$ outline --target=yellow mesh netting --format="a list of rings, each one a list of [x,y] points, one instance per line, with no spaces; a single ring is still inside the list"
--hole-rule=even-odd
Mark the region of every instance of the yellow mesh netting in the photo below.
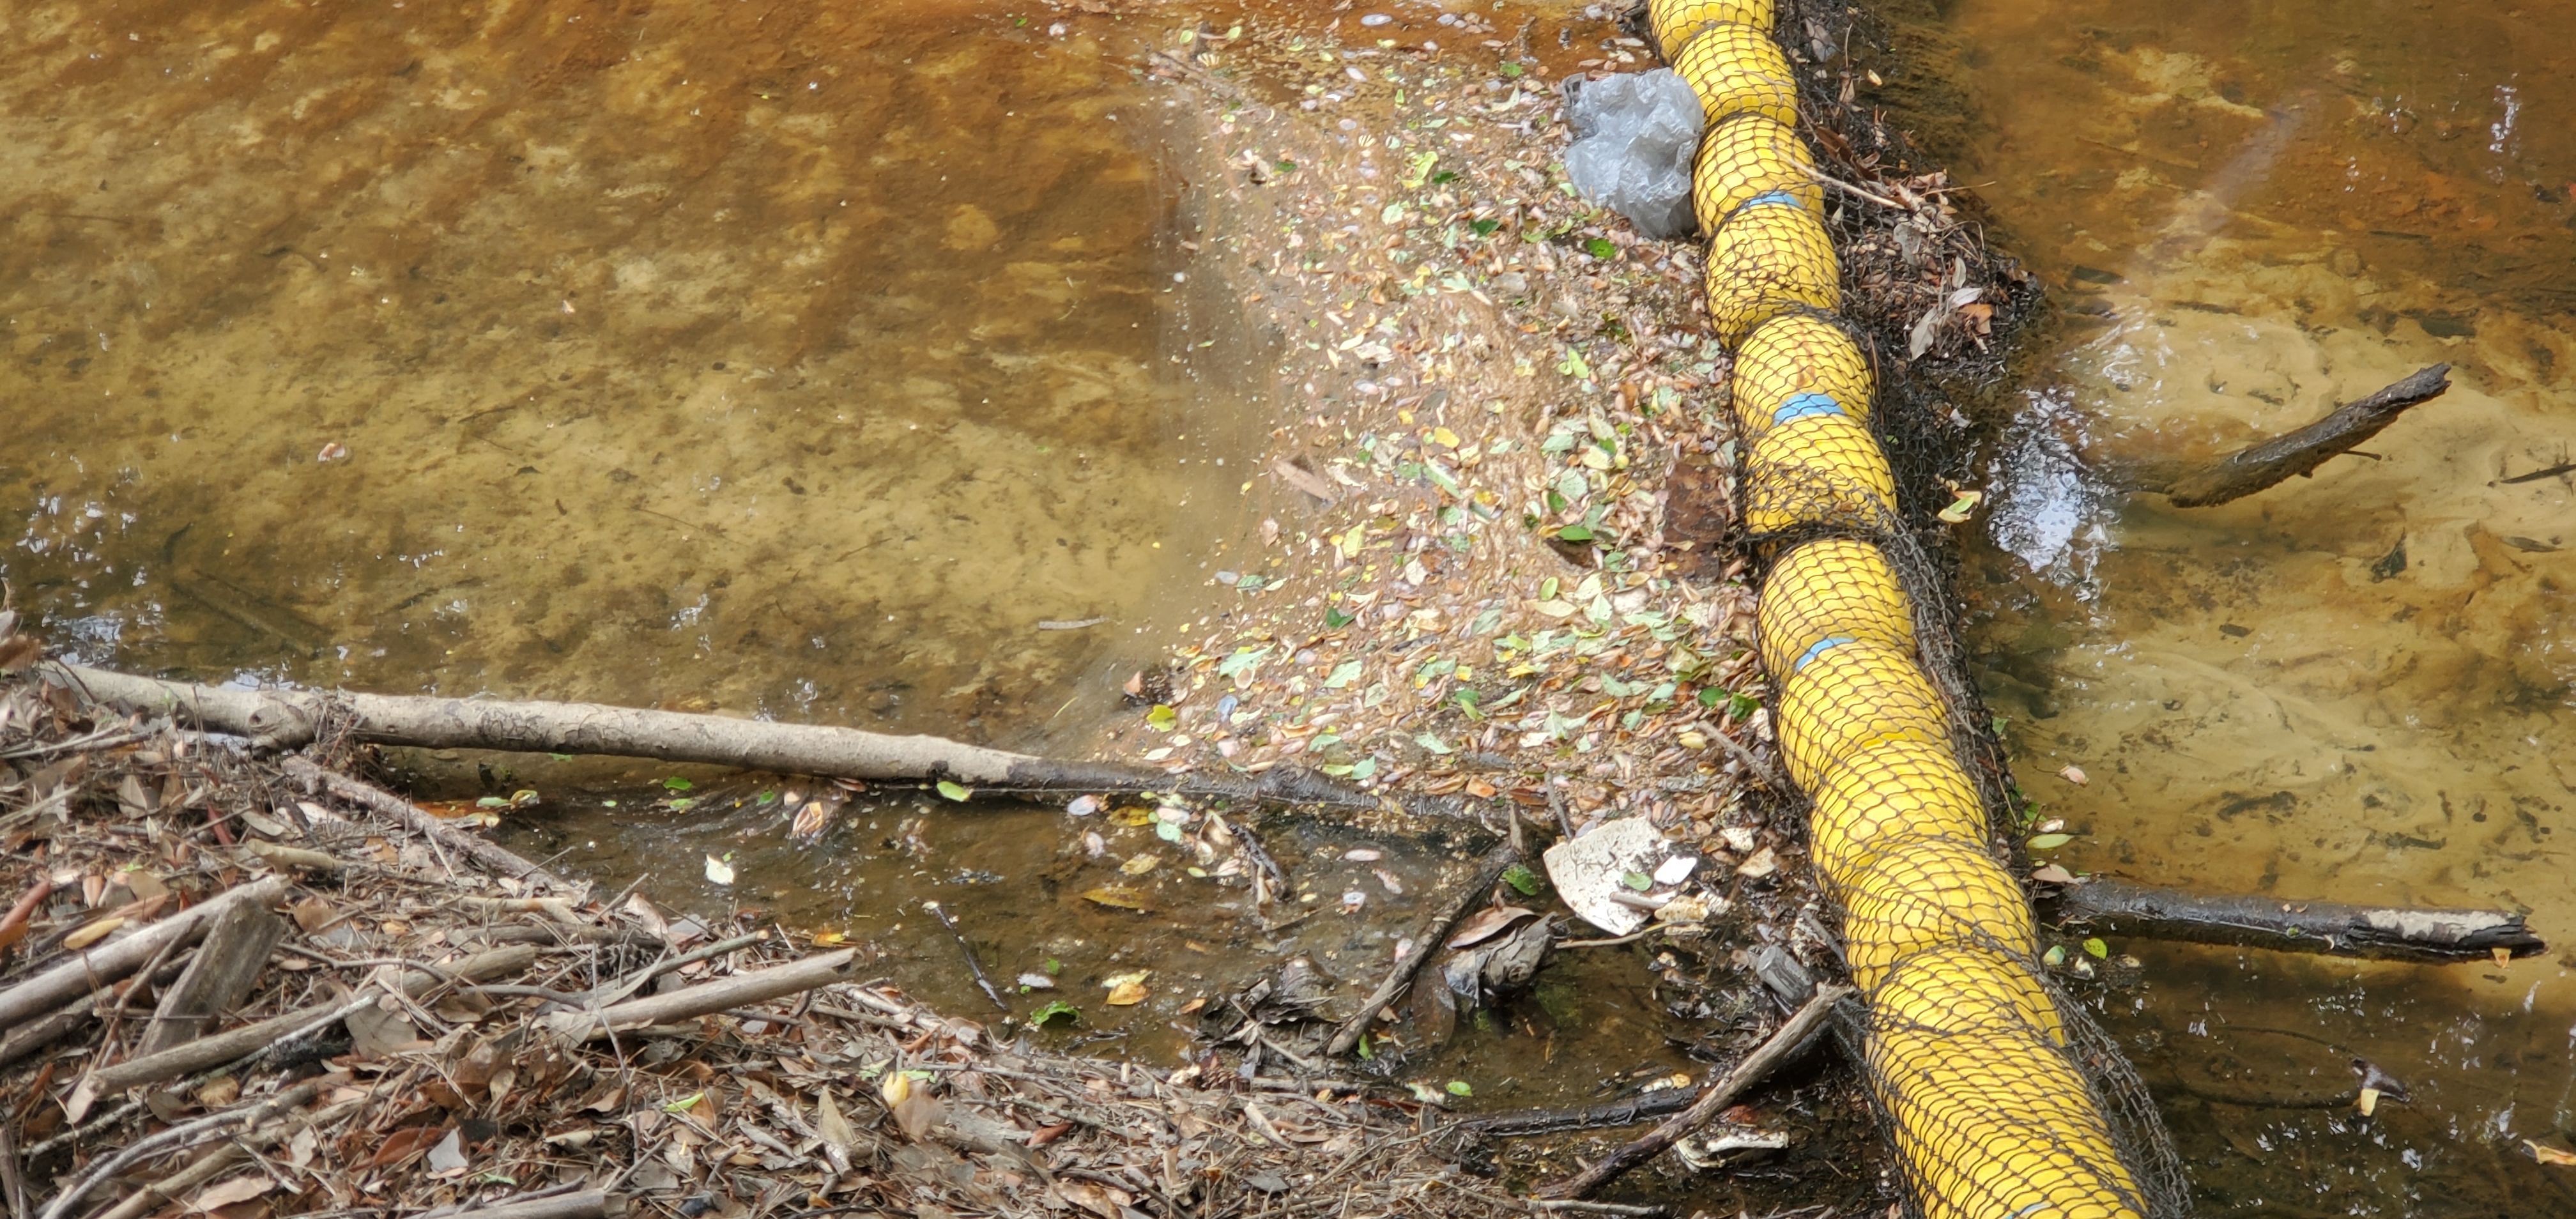
[[[1915,648],[1910,608],[1895,571],[1876,546],[1849,538],[1825,538],[1797,545],[1775,561],[1758,604],[1757,635],[1761,657],[1768,673],[1789,674],[1806,651],[1827,638],[1846,638],[1886,645],[1909,656]]]
[[[1797,90],[1785,57],[1766,35],[1774,19],[1769,0],[1653,0],[1649,10],[1659,45],[1700,98],[1710,123],[1694,169],[1694,206],[1711,237],[1706,278],[1711,326],[1736,355],[1730,385],[1744,463],[1742,522],[1756,543],[1786,541],[1763,582],[1757,621],[1760,656],[1774,683],[1777,742],[1790,775],[1808,795],[1811,856],[1826,893],[1842,909],[1845,961],[1865,997],[1864,1076],[1889,1128],[1920,1219],[2167,1219],[2188,1213],[2180,1173],[2135,1077],[2082,1012],[2059,1007],[2034,963],[2036,930],[2025,893],[1986,845],[1986,807],[1955,746],[1952,708],[1920,657],[1947,636],[1917,638],[1916,609],[1888,545],[1911,557],[1912,587],[1929,588],[1922,557],[1899,531],[1893,471],[1870,425],[1875,376],[1868,358],[1831,316],[1839,303],[1839,272],[1808,150],[1795,133]],[[2152,1208],[2123,1147],[2151,1157]],[[2091,1079],[2107,1080],[2111,1106],[2092,1090]]]
[[[1894,480],[1884,454],[1864,423],[1837,412],[1798,417],[1775,426],[1752,445],[1746,463],[1745,525],[1758,534],[1772,534],[1804,526],[1870,527],[1894,517]]]
[[[1800,398],[1814,394],[1858,419],[1867,420],[1876,384],[1868,361],[1849,335],[1831,321],[1804,311],[1787,311],[1754,327],[1736,352],[1731,381],[1733,409],[1741,436],[1750,441],[1769,429],[1784,407],[1808,408],[1817,404]]]
[[[1797,121],[1796,83],[1785,57],[1763,28],[1744,24],[1724,23],[1707,26],[1688,39],[1672,60],[1673,71],[1691,86],[1702,104],[1705,120],[1713,124],[1738,113],[1758,113],[1793,127]]]
[[[1794,780],[1811,793],[1834,766],[1865,748],[1896,739],[1936,743],[1947,741],[1947,706],[1907,654],[1880,644],[1851,641],[1816,646],[1791,672],[1773,675],[1778,684],[1777,728],[1780,750]]]
[[[1703,231],[1712,232],[1738,207],[1755,198],[1774,193],[1786,195],[1809,210],[1823,213],[1822,189],[1811,172],[1814,158],[1791,127],[1762,114],[1735,114],[1711,126],[1704,135],[1694,168],[1693,189],[1694,212]]]
[[[1712,326],[1721,341],[1733,348],[1760,323],[1801,307],[1831,311],[1839,306],[1838,268],[1830,238],[1817,216],[1791,199],[1764,196],[1740,206],[1715,228],[1707,259],[1706,286]]]
[[[1738,24],[1754,28],[1766,34],[1774,27],[1774,0],[1652,0],[1648,7],[1650,25],[1657,46],[1668,62],[1675,59],[1684,45],[1711,26],[1719,24]]]

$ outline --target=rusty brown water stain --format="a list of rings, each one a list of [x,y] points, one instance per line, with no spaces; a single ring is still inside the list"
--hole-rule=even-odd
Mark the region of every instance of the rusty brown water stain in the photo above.
[[[2575,447],[2565,315],[2576,155],[2564,58],[2576,21],[2563,12],[2322,5],[2041,6],[1997,0],[1960,6],[1952,28],[1970,46],[1972,118],[1962,165],[2070,314],[2058,351],[1990,461],[1993,548],[1971,564],[1989,692],[2041,817],[2067,817],[2080,837],[2059,855],[2069,866],[2187,887],[2369,902],[2511,906],[2554,942],[2576,935],[2561,836],[2573,825],[2575,647],[2567,636],[2566,480],[2533,478]],[[2517,1141],[2576,1125],[2564,1057],[2576,990],[2559,962],[2496,969],[2372,966],[2114,943],[2148,957],[2145,987],[2111,995],[2113,1023],[2160,1092],[2213,1214],[2266,1214],[2283,1205],[2379,1216],[2553,1213],[2576,1206],[2563,1175],[2532,1164]],[[2435,361],[2454,364],[2455,390],[2315,476],[2223,508],[2181,513],[2152,497],[2121,498],[2071,457],[2208,454],[2294,425]],[[2210,1099],[2346,1088],[2348,1056],[2365,1056],[2409,1082],[2416,1101],[2377,1117]],[[2053,776],[2070,762],[2090,775],[2081,788]]]

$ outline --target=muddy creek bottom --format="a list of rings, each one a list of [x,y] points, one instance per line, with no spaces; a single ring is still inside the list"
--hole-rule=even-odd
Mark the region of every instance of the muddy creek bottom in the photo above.
[[[789,795],[808,794],[771,777],[581,768],[577,775],[529,776],[486,762],[495,791],[533,781],[548,795],[542,809],[507,815],[495,834],[514,850],[614,894],[628,884],[671,921],[753,911],[791,933],[859,946],[880,973],[939,1010],[1014,1032],[1043,1021],[1033,1035],[1056,1048],[1165,1066],[1195,1060],[1199,1013],[1298,958],[1326,979],[1326,1012],[1343,1015],[1382,977],[1424,918],[1472,869],[1472,845],[1377,833],[1293,815],[1268,815],[1250,826],[1287,875],[1288,889],[1257,909],[1247,876],[1209,874],[1190,846],[1160,837],[1149,806],[1115,804],[1088,818],[1036,806],[958,803],[901,790],[853,796],[810,845],[790,835]],[[1529,988],[1478,1014],[1460,1013],[1453,1036],[1438,1046],[1409,1019],[1373,1046],[1370,1061],[1318,1065],[1321,1075],[1423,1083],[1464,1110],[1582,1106],[1620,1099],[1679,1074],[1706,1071],[1682,1051],[1705,1033],[1689,995],[1658,978],[1636,945],[1555,951]],[[999,1006],[976,983],[961,937],[1002,998]],[[467,791],[454,773],[431,790]],[[953,936],[927,904],[954,919]],[[1568,938],[1599,935],[1577,923]]]

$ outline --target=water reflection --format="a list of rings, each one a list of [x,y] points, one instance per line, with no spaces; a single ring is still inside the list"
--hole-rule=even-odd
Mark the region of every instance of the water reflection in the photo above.
[[[2557,10],[2450,11],[2316,4],[2134,8],[1977,0],[1958,8],[1955,29],[1973,46],[1977,111],[1959,172],[1977,182],[2067,310],[2065,338],[1991,459],[1994,546],[1971,572],[1990,693],[2033,797],[2083,832],[2064,862],[2156,883],[2356,901],[2511,906],[2554,940],[2576,934],[2561,833],[2576,785],[2567,629],[2569,453],[2567,297],[2576,130],[2564,122],[2576,89],[2543,58],[2576,30]],[[2150,950],[2145,988],[2114,996],[2114,1029],[2133,1042],[2217,1214],[2477,1215],[2568,1212],[2568,1186],[2518,1143],[2574,1124],[2565,1059],[2576,994],[2559,963],[2434,971],[2172,947]],[[2454,390],[2309,479],[2218,509],[2177,512],[2156,497],[2122,497],[2081,471],[2140,457],[2202,457],[2290,428],[2436,361],[2454,364]],[[2414,1086],[2415,1102],[2370,1120],[2298,1096],[2348,1087],[2350,1056],[2378,1062]],[[2091,776],[2082,788],[2052,775],[2070,762]]]
[[[0,81],[1,173],[0,396],[12,403],[0,496],[24,521],[0,571],[92,660],[379,688],[583,698],[1030,735],[1147,626],[1193,609],[1198,561],[1240,521],[1226,460],[1258,434],[1244,370],[1261,354],[1190,281],[1189,206],[1163,165],[1164,101],[1134,85],[1092,21],[1058,36],[973,5],[590,9],[311,6],[65,6],[16,19]]]

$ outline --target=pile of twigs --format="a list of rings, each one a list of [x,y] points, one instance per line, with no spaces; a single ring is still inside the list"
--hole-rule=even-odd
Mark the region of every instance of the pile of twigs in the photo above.
[[[1522,1211],[1545,1205],[1508,1197],[1425,1152],[1419,1106],[1345,1082],[1174,1073],[996,1043],[981,1025],[932,1014],[889,986],[856,978],[856,950],[804,953],[784,933],[665,917],[637,896],[599,897],[343,774],[251,753],[244,742],[108,712],[23,672],[0,677],[0,890],[19,896],[0,928],[0,1182],[10,1219],[481,1213],[505,1219],[589,1219],[641,1207],[693,1218],[850,1211],[932,1215],[1265,1216]]]

